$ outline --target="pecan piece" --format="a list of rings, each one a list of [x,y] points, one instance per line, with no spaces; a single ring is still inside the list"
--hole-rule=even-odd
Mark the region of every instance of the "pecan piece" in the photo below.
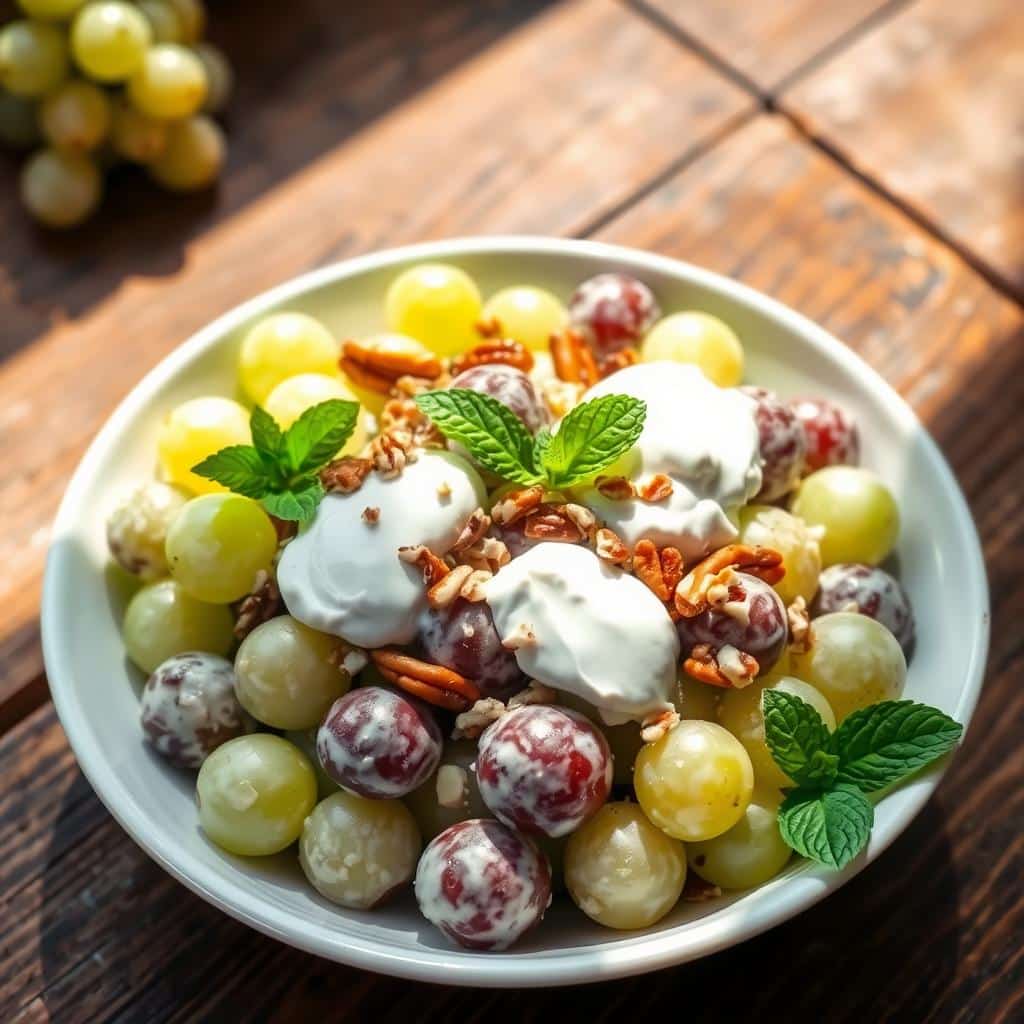
[[[512,491],[496,502],[491,511],[491,516],[494,523],[498,525],[507,525],[515,522],[527,515],[542,504],[545,489],[539,484]]]
[[[720,577],[727,571],[738,571],[752,575],[772,585],[783,578],[785,571],[780,553],[767,547],[732,544],[719,549],[694,566],[680,582],[675,591],[675,606],[678,613],[684,618],[692,618],[706,610],[709,604],[709,589],[724,581]]]
[[[811,647],[811,631],[810,620],[805,599],[800,594],[793,601],[786,609],[789,629],[790,645],[791,652],[800,654],[808,652]]]
[[[370,652],[371,659],[384,678],[411,694],[437,706],[456,712],[467,711],[480,697],[479,690],[474,683],[452,670],[417,659],[393,649],[381,648]]]
[[[407,376],[432,380],[442,375],[443,367],[439,359],[428,351],[418,351],[389,346],[376,345],[370,342],[349,340],[343,344],[339,366],[357,385],[388,396],[398,379]]]
[[[633,572],[661,601],[666,603],[670,601],[682,576],[683,559],[677,548],[665,547],[659,551],[651,540],[642,539],[635,545],[633,555]]]
[[[423,544],[414,546],[402,547],[398,548],[398,556],[401,561],[418,566],[422,571],[424,585],[431,587],[451,571],[448,565],[438,556]]]
[[[637,492],[633,483],[625,477],[619,476],[598,476],[595,481],[595,487],[599,493],[610,500],[619,501],[635,497]]]
[[[619,370],[635,364],[639,361],[639,354],[634,347],[626,347],[601,359],[598,366],[599,373],[602,379]]]
[[[452,739],[457,740],[465,738],[476,739],[492,723],[500,718],[506,711],[505,705],[495,698],[484,698],[478,700],[469,708],[461,712],[456,718]]]
[[[345,494],[353,493],[360,488],[373,467],[372,461],[368,459],[345,456],[331,462],[321,470],[319,476],[325,491],[330,492],[334,491]]]
[[[369,453],[374,468],[383,478],[388,479],[399,476],[406,465],[416,460],[415,445],[411,431],[400,429],[393,429],[374,438],[369,447]]]
[[[369,525],[375,525],[380,522],[381,510],[379,506],[367,506],[363,511],[361,517],[363,521]]]
[[[471,515],[463,527],[451,550],[454,553],[460,553],[478,544],[484,537],[491,525],[491,519],[481,508],[477,508]]]
[[[475,569],[486,570],[493,574],[512,559],[507,546],[504,542],[494,537],[483,537],[479,542],[457,554],[457,559],[460,563],[468,565]]]
[[[558,542],[577,543],[584,539],[584,534],[569,515],[564,511],[564,507],[550,504],[541,504],[527,516],[524,529],[525,536],[532,539]]]
[[[628,547],[616,533],[608,528],[598,528],[595,534],[595,551],[598,557],[617,565],[625,565],[630,559],[630,552]]]
[[[550,339],[550,350],[556,374],[561,380],[578,383],[588,387],[594,385],[601,377],[593,354],[582,335],[572,328],[566,328],[553,334]]]
[[[641,724],[641,738],[644,743],[654,743],[662,738],[680,723],[680,715],[673,709],[668,709],[651,715],[645,718]]]
[[[673,482],[666,474],[655,474],[649,481],[638,489],[638,495],[644,502],[656,503],[667,499],[673,492]]]
[[[520,342],[510,339],[496,339],[483,342],[453,360],[451,370],[453,374],[458,374],[466,370],[477,366],[498,364],[510,366],[527,373],[533,368],[534,360],[532,353]]]
[[[258,626],[280,614],[285,608],[276,581],[266,570],[260,570],[256,576],[252,590],[239,604],[233,633],[239,640],[243,639]]]
[[[728,645],[717,651],[710,644],[698,644],[693,647],[688,658],[683,662],[683,669],[690,677],[702,682],[722,688],[733,689],[741,689],[750,684],[759,672],[760,667],[756,659],[748,654]]]

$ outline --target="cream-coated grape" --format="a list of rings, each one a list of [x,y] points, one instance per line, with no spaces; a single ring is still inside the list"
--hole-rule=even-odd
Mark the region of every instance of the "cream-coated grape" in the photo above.
[[[154,42],[159,43],[182,43],[184,34],[181,19],[171,3],[166,0],[137,0],[139,8],[146,17],[149,23]]]
[[[149,117],[137,110],[123,98],[119,97],[113,101],[109,138],[111,146],[118,156],[136,163],[149,164],[163,153],[167,146],[170,126],[169,122]]]
[[[377,906],[412,880],[422,844],[416,824],[407,808],[399,801],[370,800],[351,793],[339,792],[321,801],[305,821],[299,845],[299,860],[306,877],[316,890],[327,899],[346,908],[364,910]]]
[[[40,123],[43,133],[51,144],[58,148],[78,152],[84,152],[94,149],[108,136],[111,120],[111,105],[107,94],[97,86],[84,80],[77,79],[66,82],[42,101],[39,110]]]
[[[208,87],[207,96],[203,109],[210,113],[219,113],[226,107],[234,87],[234,75],[230,64],[224,53],[217,47],[207,42],[202,42],[194,46],[193,51],[200,60],[206,73]]]
[[[477,743],[472,740],[449,740],[444,745],[437,769],[424,783],[405,796],[404,801],[414,816],[424,839],[428,841],[452,825],[473,818],[488,818],[491,814],[480,794],[474,767],[477,756]]]
[[[634,772],[634,785],[640,806],[651,821],[670,835],[685,841],[709,839],[726,831],[739,820],[751,798],[754,776],[750,759],[740,742],[719,724],[684,719],[657,742],[645,745],[638,755]]]
[[[391,284],[386,295],[386,312],[389,329],[416,339],[439,355],[456,355],[481,341],[475,327],[482,313],[480,293],[473,279],[461,269],[447,264],[420,264],[403,271]]]
[[[134,595],[127,607],[122,628],[123,638],[128,658],[144,672],[151,673],[168,658],[189,651],[200,651],[225,656],[234,644],[234,619],[229,607],[202,602],[190,596],[175,580],[163,580],[145,586]]]
[[[171,575],[194,597],[212,603],[226,604],[240,599],[250,592],[258,573],[269,569],[278,545],[277,534],[267,514],[255,500],[233,493],[216,493],[193,498],[183,507],[170,526],[166,543],[166,555]]]
[[[103,83],[119,82],[136,73],[143,64],[152,40],[152,31],[144,14],[134,5],[118,0],[103,0],[87,4],[77,15],[72,26],[70,40],[72,53],[78,66],[92,78]]]
[[[644,340],[641,349],[641,358],[647,362],[666,360],[694,364],[714,383],[721,387],[730,387],[738,385],[742,377],[744,365],[744,353],[738,338],[730,327],[716,317],[702,312],[682,312],[665,317],[652,328]]]
[[[605,272],[594,276],[581,283],[571,296],[568,311],[572,327],[581,334],[598,357],[606,357],[638,343],[660,316],[660,310],[652,292],[644,283],[626,273]]]
[[[205,70],[201,61],[192,51],[181,45],[170,43],[162,43],[151,47],[146,51],[140,64],[133,71],[127,85],[127,94],[132,103],[142,112],[154,117],[173,119],[185,118],[198,112],[207,98],[208,84]]]
[[[262,404],[282,381],[300,374],[315,373],[336,377],[340,352],[338,343],[324,325],[309,315],[298,312],[278,312],[256,322],[243,338],[239,360],[239,374],[242,387],[252,401]]]
[[[145,580],[151,580],[166,575],[168,570],[165,548],[167,533],[172,523],[187,501],[187,495],[179,489],[153,480],[127,494],[114,509],[108,519],[106,530],[109,550],[117,563],[128,572]]]
[[[516,286],[503,289],[489,298],[483,307],[482,318],[485,324],[496,324],[499,337],[516,340],[530,349],[547,350],[551,335],[563,329],[568,324],[568,314],[565,307],[557,297],[547,290],[531,286]]]
[[[26,14],[33,18],[44,20],[65,20],[70,18],[87,0],[18,0],[18,4]]]
[[[182,27],[182,42],[189,44],[196,43],[203,35],[206,24],[206,12],[202,0],[167,0],[177,14]]]
[[[46,23],[17,19],[0,29],[0,85],[8,92],[21,97],[36,97],[43,96],[59,86],[68,73],[68,48],[64,33],[55,26]]]
[[[320,373],[302,373],[281,381],[266,398],[263,406],[284,430],[290,426],[303,412],[316,405],[329,400],[359,401],[357,397],[337,376]],[[338,455],[355,455],[366,445],[367,431],[364,417],[360,415],[351,436]]]
[[[569,837],[566,849],[564,869],[566,886],[574,902],[590,918],[606,927],[625,930],[649,927],[668,913],[679,899],[686,877],[687,866],[683,844],[653,825],[635,803],[608,803]]]
[[[243,707],[258,720],[278,729],[293,730],[313,728],[321,723],[332,704],[349,690],[351,679],[347,671],[339,666],[338,651],[340,640],[311,629],[286,614],[271,619],[254,629],[242,642],[235,659],[236,690]]]
[[[821,566],[821,555],[817,532],[809,528],[803,520],[780,508],[770,505],[754,504],[743,507],[739,514],[740,543],[771,548],[781,554],[786,575],[773,587],[787,606],[799,596],[809,603],[817,590]]]
[[[824,695],[833,709],[837,721],[841,722],[854,711],[880,701],[900,698],[906,680],[906,661],[899,643],[888,629],[875,620],[856,612],[836,612],[812,620],[809,651],[792,656],[792,673],[812,685]]]
[[[263,856],[279,852],[299,838],[306,819],[315,806],[317,793],[315,775],[311,764],[298,748],[278,736],[263,733],[238,737],[218,747],[204,762],[198,776],[196,790],[200,826],[210,840],[228,852],[245,856]]]
[[[0,89],[0,145],[10,149],[20,150],[29,148],[37,144],[41,139],[41,133],[39,128],[37,104],[30,98],[20,97]]]
[[[197,114],[169,125],[165,148],[148,164],[149,173],[158,184],[171,191],[188,192],[200,190],[211,186],[221,173],[226,158],[227,146],[222,130],[213,119],[203,114]]]
[[[70,228],[84,221],[97,207],[102,193],[102,178],[94,162],[88,156],[52,149],[44,149],[35,154],[23,167],[20,182],[21,198],[31,215],[42,224],[52,228]]]
[[[811,527],[820,527],[823,532],[820,542],[822,564],[826,567],[839,563],[850,562],[877,565],[891,552],[898,538],[900,522],[899,510],[894,497],[882,481],[872,472],[861,468],[839,465],[826,467],[813,473],[802,482],[794,497],[791,510]]]
[[[818,591],[811,606],[811,615],[817,617],[834,611],[857,611],[878,621],[892,632],[899,642],[908,660],[915,642],[915,619],[908,595],[898,580],[877,566],[841,563],[829,567],[820,575]]]
[[[163,475],[169,481],[197,494],[225,491],[222,485],[193,473],[192,468],[210,455],[228,446],[251,443],[248,412],[238,403],[224,397],[212,396],[189,400],[174,408],[167,416],[161,426],[157,442],[158,455]]]
[[[791,850],[782,839],[777,820],[777,806],[752,801],[747,807],[742,818],[726,832],[709,840],[687,844],[686,853],[690,868],[707,881],[724,889],[745,889],[760,885],[777,875],[790,860]]]

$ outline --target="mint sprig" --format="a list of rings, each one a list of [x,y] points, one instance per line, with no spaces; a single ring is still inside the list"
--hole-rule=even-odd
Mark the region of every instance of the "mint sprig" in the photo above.
[[[612,464],[635,444],[643,428],[646,415],[646,403],[629,395],[608,395],[578,405],[561,421],[556,434],[544,429],[533,438],[517,416],[506,406],[491,396],[466,389],[449,389],[421,394],[414,399],[419,407],[447,437],[465,446],[480,465],[506,480],[526,485],[541,484],[554,488],[565,488],[589,479]]]
[[[232,491],[260,501],[267,512],[283,520],[306,522],[312,518],[324,493],[317,472],[335,457],[354,431],[360,406],[357,402],[332,399],[308,408],[287,430],[282,431],[272,416],[259,406],[254,407],[249,421],[253,444],[229,446],[209,456],[191,469],[195,474],[219,483]]]
[[[873,808],[866,795],[896,784],[951,750],[962,736],[962,727],[938,709],[911,701],[885,701],[852,713],[831,734],[814,707],[794,695],[775,690],[765,690],[762,699],[766,743],[779,768],[798,784],[788,793],[778,811],[779,830],[786,844],[800,854],[832,868],[842,869],[866,847],[873,823]]]

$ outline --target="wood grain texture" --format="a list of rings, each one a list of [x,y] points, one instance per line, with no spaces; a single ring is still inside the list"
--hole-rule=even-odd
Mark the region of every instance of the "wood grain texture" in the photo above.
[[[954,244],[979,259],[1019,297],[1024,297],[1024,16],[1013,0],[976,0],[970,3],[951,3],[946,0],[919,0],[869,33],[784,96],[782,102],[812,134],[923,217]]]
[[[224,185],[226,208],[210,208],[190,230],[197,235],[182,250],[175,224],[189,218],[188,204],[165,203],[128,224],[122,210],[110,209],[82,237],[60,243],[90,254],[89,264],[65,266],[48,250],[43,258],[27,241],[0,240],[0,247],[21,245],[15,284],[25,302],[56,302],[73,321],[56,326],[0,367],[0,431],[12,456],[0,480],[5,529],[0,539],[0,603],[7,611],[0,629],[0,708],[41,672],[36,619],[48,523],[82,450],[113,407],[154,363],[205,323],[240,301],[301,271],[359,252],[426,238],[481,232],[573,233],[708,141],[750,107],[749,98],[632,12],[610,0],[584,0],[540,14],[478,59],[467,62],[393,113],[336,145],[300,172],[286,163],[274,173],[284,181],[257,201],[242,205],[264,186],[282,139],[303,138],[306,112],[291,94],[279,109],[269,92],[253,115],[260,127],[244,146]],[[360,83],[371,60],[365,55],[346,78],[347,48],[331,38],[320,78],[307,71],[303,80],[320,103],[331,77],[340,74],[342,87]],[[453,65],[466,48],[428,21],[439,43],[416,58],[435,71]],[[309,30],[307,59],[316,60],[315,23]],[[368,87],[367,112],[382,105]],[[301,145],[307,154],[327,127]],[[409,89],[398,68],[395,73],[401,93]],[[102,299],[97,280],[113,289]],[[360,55],[368,44],[356,41],[353,50]]]
[[[936,798],[883,858],[829,900],[793,921],[727,953],[646,978],[515,996],[516,1020],[589,1019],[600,1022],[681,1012],[694,1021],[775,1019],[782,1004],[788,1020],[861,1024],[865,1021],[1010,1022],[1021,1018],[1020,958],[1024,939],[1024,835],[1024,771],[1017,736],[1024,711],[1024,649],[1018,624],[1024,609],[1024,519],[1015,511],[1024,459],[1024,435],[1006,428],[1024,403],[1024,316],[964,264],[773,117],[747,124],[604,229],[602,237],[681,257],[724,271],[779,297],[846,339],[908,396],[943,445],[972,503],[982,533],[995,601],[990,675],[970,733]],[[120,831],[78,775],[49,705],[0,740],[0,779],[14,781],[0,799],[0,845],[8,861],[0,874],[4,939],[0,954],[0,1020],[83,1020],[95,1013],[119,1022],[167,1021],[422,1020],[490,1021],[508,1018],[508,994],[418,985],[374,977],[297,953],[256,935],[191,896],[159,870]]]

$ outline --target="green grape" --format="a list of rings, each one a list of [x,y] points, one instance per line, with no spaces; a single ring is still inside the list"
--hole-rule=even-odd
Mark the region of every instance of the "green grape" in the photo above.
[[[84,4],[86,0],[18,0],[19,5],[29,17],[45,20],[68,20]]]
[[[169,133],[169,122],[142,114],[123,98],[119,97],[113,103],[110,132],[110,142],[115,153],[119,156],[136,163],[147,164],[158,158],[166,150]]]
[[[707,881],[724,889],[745,889],[760,885],[777,875],[790,860],[791,850],[782,839],[777,820],[777,805],[751,802],[747,807],[742,818],[725,833],[705,841],[688,844],[686,850],[689,867]]]
[[[266,512],[254,499],[231,493],[215,493],[194,498],[186,504],[175,518],[167,534],[166,555],[171,575],[189,593],[203,601],[226,604],[240,599],[251,591],[257,573],[269,570],[278,546],[277,534]]]
[[[168,414],[161,427],[157,442],[159,461],[163,474],[167,481],[178,485],[195,494],[222,492],[226,489],[221,485],[192,473],[192,468],[208,456],[227,446],[251,443],[248,412],[238,403],[219,396],[192,399],[179,405]]]
[[[242,388],[252,401],[262,404],[281,382],[298,374],[313,373],[336,376],[340,349],[337,342],[325,326],[310,316],[296,312],[282,312],[270,315],[255,323],[242,340],[239,362],[239,375]]]
[[[679,691],[679,711],[682,718],[690,720],[716,721],[717,706],[722,691],[718,688],[695,680],[681,673],[678,683]]]
[[[128,658],[144,672],[151,673],[168,657],[190,651],[201,651],[225,656],[234,644],[234,619],[230,609],[225,606],[207,604],[188,595],[175,580],[164,580],[142,587],[129,602],[123,622],[123,637]]]
[[[111,121],[111,105],[107,94],[94,84],[83,80],[72,80],[65,83],[41,102],[39,114],[42,131],[51,144],[60,149],[83,152],[96,148],[107,136]]]
[[[122,81],[133,75],[142,65],[152,41],[152,33],[147,19],[136,7],[121,0],[104,0],[86,5],[76,16],[71,28],[71,50],[77,65],[91,77],[101,82],[110,83]]]
[[[234,87],[234,76],[230,63],[222,51],[211,43],[201,42],[194,46],[194,52],[203,64],[208,84],[208,93],[203,109],[210,113],[220,113],[226,106]]]
[[[154,117],[177,119],[189,117],[201,108],[206,98],[208,85],[203,64],[192,51],[178,44],[164,43],[150,47],[127,83],[127,94],[132,103],[142,112]]]
[[[763,714],[763,692],[768,689],[787,693],[798,697],[815,708],[831,732],[836,726],[836,718],[830,705],[821,692],[799,679],[787,675],[780,678],[759,680],[744,688],[725,691],[719,702],[718,721],[742,743],[752,763],[756,785],[773,789],[790,787],[794,784],[776,764],[766,744]]]
[[[886,627],[867,616],[851,612],[838,612],[821,616],[811,623],[810,648],[807,652],[793,655],[792,672],[820,691],[828,701],[839,723],[853,711],[883,700],[898,699],[902,693],[906,677],[906,661],[900,644]]]
[[[641,347],[641,358],[647,362],[666,360],[697,365],[710,380],[721,387],[732,387],[738,385],[742,377],[744,365],[744,353],[737,336],[724,322],[709,314],[694,311],[673,314],[660,320],[646,336]]]
[[[96,165],[87,156],[51,149],[45,149],[36,153],[23,167],[20,180],[21,198],[31,215],[44,225],[54,228],[67,228],[79,224],[91,214],[99,203],[102,192],[102,180]]]
[[[390,285],[386,299],[387,322],[392,330],[416,339],[439,355],[455,355],[478,343],[481,339],[475,328],[481,314],[481,301],[479,291],[473,279],[459,268],[444,264],[419,264],[403,272]]]
[[[636,929],[650,926],[663,917],[677,903],[685,881],[687,865],[683,844],[671,838],[652,824],[634,803],[607,803],[569,837],[565,851],[564,871],[566,887],[577,906],[594,921],[613,929]]]
[[[751,798],[754,780],[750,759],[740,742],[720,725],[698,720],[683,720],[657,742],[646,744],[637,757],[634,773],[634,785],[640,806],[651,821],[670,835],[686,841],[705,840],[726,831],[739,820]]]
[[[148,19],[154,42],[159,43],[184,43],[184,29],[180,16],[168,0],[138,0],[138,7]]]
[[[500,328],[501,337],[514,339],[531,349],[547,351],[551,334],[561,331],[568,323],[568,314],[564,305],[550,291],[530,286],[517,286],[504,289],[492,296],[483,307],[482,318],[485,323],[496,321]]]
[[[211,118],[200,114],[170,125],[166,148],[149,165],[150,174],[162,186],[172,191],[194,191],[209,187],[219,176],[226,158],[226,143],[221,129]]]
[[[182,42],[188,44],[196,43],[204,33],[206,21],[206,13],[203,4],[198,0],[167,0],[178,16],[182,29]]]
[[[238,651],[235,663],[237,696],[244,708],[257,719],[275,728],[290,730],[305,729],[320,725],[332,704],[349,690],[352,679],[337,659],[340,640],[311,629],[287,615],[282,615],[261,624],[246,637]]]
[[[818,539],[802,520],[780,508],[767,505],[749,505],[740,510],[739,517],[740,543],[769,547],[782,554],[785,576],[774,586],[784,603],[789,606],[799,595],[809,604],[816,592],[822,566]]]
[[[331,376],[319,373],[304,373],[286,379],[279,383],[267,397],[263,406],[282,428],[287,428],[304,412],[313,406],[328,400],[337,399],[348,401],[358,401],[357,396],[335,375]],[[367,440],[367,432],[364,419],[361,415],[352,434],[338,455],[354,455],[361,451]]]
[[[0,145],[19,150],[29,148],[41,141],[41,134],[39,126],[37,105],[35,101],[0,90]]]
[[[68,46],[63,32],[54,25],[17,19],[0,29],[0,85],[10,93],[24,97],[37,97],[46,94],[59,86],[68,73]]]
[[[196,788],[200,827],[210,840],[228,852],[245,856],[271,855],[291,845],[302,833],[304,822],[316,804],[316,778],[310,762],[294,745],[273,734],[252,734],[230,740],[214,750],[200,768]]]
[[[891,552],[898,538],[900,520],[898,507],[892,494],[875,474],[863,468],[837,465],[826,467],[811,474],[800,484],[791,506],[793,514],[803,519],[809,527],[822,527],[823,535],[820,544],[823,567],[849,562],[877,565]]]

